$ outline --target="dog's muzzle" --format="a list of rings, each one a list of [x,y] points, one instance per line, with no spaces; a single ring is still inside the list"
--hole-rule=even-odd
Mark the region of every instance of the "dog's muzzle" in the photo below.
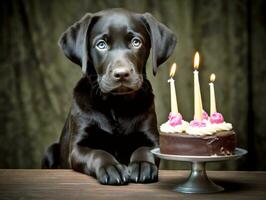
[[[142,74],[137,74],[132,65],[121,66],[117,65],[116,66],[110,67],[104,75],[98,79],[99,84],[100,88],[103,93],[110,93],[118,95],[120,95],[132,93],[138,90],[141,86],[143,82],[143,79]]]

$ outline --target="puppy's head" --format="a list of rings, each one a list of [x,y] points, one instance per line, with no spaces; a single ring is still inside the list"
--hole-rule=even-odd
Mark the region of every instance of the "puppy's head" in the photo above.
[[[113,9],[91,14],[87,14],[79,21],[67,29],[62,35],[58,43],[66,56],[72,61],[82,67],[83,72],[93,77],[97,77],[97,81],[102,92],[105,93],[111,93],[119,95],[131,93],[142,87],[143,79],[146,75],[145,68],[146,62],[149,56],[150,48],[152,48],[153,73],[156,74],[158,66],[164,62],[172,53],[175,47],[176,41],[175,37],[171,31],[165,26],[157,21],[152,15],[147,13],[141,14],[132,13],[121,9]]]

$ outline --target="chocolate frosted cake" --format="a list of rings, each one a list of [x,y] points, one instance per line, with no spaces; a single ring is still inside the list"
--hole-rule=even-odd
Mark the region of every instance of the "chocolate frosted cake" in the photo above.
[[[170,115],[169,120],[160,127],[161,131],[160,138],[160,152],[166,154],[180,155],[201,156],[229,155],[233,155],[236,145],[236,136],[234,131],[232,131],[232,125],[223,121],[223,117],[220,113],[216,113],[209,117],[205,112],[203,115],[203,121],[197,123],[194,119],[190,124],[182,120],[177,123],[172,123],[178,121],[174,116]],[[176,117],[180,119],[180,116]]]
[[[160,135],[160,149],[161,153],[167,154],[184,155],[205,156],[220,155],[229,155],[233,154],[236,144],[236,137],[234,131],[220,131],[213,135],[202,136],[198,136],[190,135],[186,133],[164,133]]]

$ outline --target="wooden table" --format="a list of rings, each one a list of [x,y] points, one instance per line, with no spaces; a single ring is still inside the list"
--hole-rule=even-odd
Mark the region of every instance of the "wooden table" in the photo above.
[[[69,199],[78,200],[83,199],[90,200],[94,199],[137,200],[142,200],[173,199],[187,199],[191,200],[195,199],[199,200],[203,199],[206,200],[211,199],[220,200],[235,199],[248,200],[252,199],[257,200],[262,199],[266,200],[266,172],[223,171],[208,171],[208,175],[215,182],[225,187],[226,191],[214,194],[184,194],[173,192],[172,189],[175,185],[185,180],[189,173],[188,171],[171,171],[161,170],[159,173],[159,182],[151,184],[130,184],[126,186],[108,186],[100,185],[94,178],[69,170],[0,170],[0,199],[14,199],[19,200],[42,199],[52,200],[53,199],[61,199],[59,200]]]

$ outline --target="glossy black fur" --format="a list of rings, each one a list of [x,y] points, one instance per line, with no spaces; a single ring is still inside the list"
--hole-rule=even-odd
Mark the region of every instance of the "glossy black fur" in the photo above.
[[[145,66],[149,53],[150,47],[153,47],[153,70],[156,74],[157,67],[169,57],[175,46],[175,38],[171,32],[164,26],[158,22],[149,14],[137,14],[122,10],[116,10],[103,11],[93,15],[91,14],[69,28],[63,35],[60,40],[60,45],[67,57],[74,62],[80,65],[85,61],[87,69],[85,74],[77,84],[74,90],[72,106],[61,135],[59,142],[51,145],[47,150],[43,159],[43,168],[71,168],[85,174],[95,176],[101,184],[121,185],[129,182],[144,183],[158,181],[158,162],[151,153],[150,149],[158,145],[158,135],[156,115],[154,105],[154,98],[151,85],[146,77]],[[143,40],[143,46],[139,49],[131,49],[120,44],[118,52],[116,48],[104,53],[115,55],[119,52],[119,57],[123,65],[132,67],[135,75],[140,77],[139,88],[132,86],[133,90],[127,93],[122,93],[104,92],[99,86],[99,77],[103,74],[111,77],[110,71],[116,70],[117,63],[109,70],[109,63],[113,63],[116,57],[110,57],[104,56],[95,51],[89,44],[92,39],[90,34],[95,30],[99,31],[104,24],[116,31],[120,27],[113,25],[113,20],[102,20],[97,25],[97,21],[107,15],[108,19],[119,12],[118,18],[123,19],[127,27],[131,27],[145,38]],[[88,50],[80,51],[80,49],[74,49],[79,45],[83,45],[83,41],[87,42]],[[130,74],[126,84],[131,85],[133,74]],[[117,35],[111,34],[115,44],[117,38],[124,32]],[[87,41],[82,37],[87,37]],[[125,80],[120,80],[124,84]],[[124,90],[118,90],[124,92]]]

